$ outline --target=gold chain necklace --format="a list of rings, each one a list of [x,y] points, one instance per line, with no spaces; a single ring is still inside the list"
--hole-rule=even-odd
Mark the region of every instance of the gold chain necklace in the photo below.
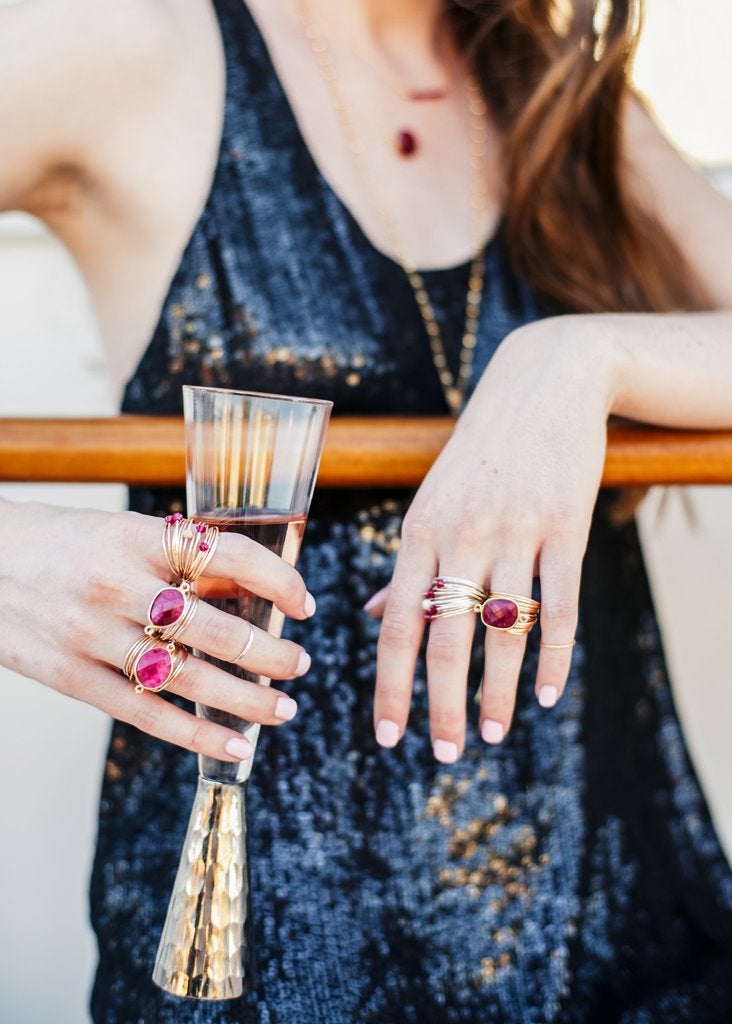
[[[432,358],[448,408],[455,416],[461,411],[471,376],[485,280],[485,245],[474,239],[465,310],[465,319],[457,375],[453,375],[448,365],[441,331],[423,277],[412,260],[407,258],[394,218],[384,201],[376,179],[365,157],[365,152],[345,98],[328,43],[313,15],[310,0],[297,0],[298,14],[363,183],[368,199],[384,225],[394,257],[404,271],[412,290],[427,333]],[[487,133],[486,105],[478,85],[469,77],[466,82],[470,123],[471,168],[471,218],[474,232],[479,232],[487,179],[484,175]]]

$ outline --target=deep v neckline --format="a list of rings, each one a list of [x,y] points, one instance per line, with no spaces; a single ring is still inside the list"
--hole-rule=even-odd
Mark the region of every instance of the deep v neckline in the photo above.
[[[304,155],[309,168],[323,193],[335,202],[355,237],[381,260],[395,268],[403,269],[401,263],[377,244],[368,233],[314,155],[311,149],[286,89],[279,74],[266,37],[246,0],[216,0],[217,4],[225,4],[237,13],[232,16],[242,19],[242,31],[246,36],[248,45],[254,47],[273,88],[276,101],[283,114],[280,124],[292,135],[293,142]],[[472,259],[472,255],[457,262],[443,266],[420,266],[422,272],[428,275],[453,272],[469,268]],[[504,216],[500,213],[492,226],[483,246],[486,254],[497,244],[503,229]],[[226,40],[221,41],[226,53]]]

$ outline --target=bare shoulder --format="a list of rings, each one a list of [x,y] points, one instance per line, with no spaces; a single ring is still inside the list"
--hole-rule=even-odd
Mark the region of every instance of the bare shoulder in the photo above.
[[[29,198],[58,166],[90,173],[103,154],[106,140],[113,143],[116,125],[123,132],[129,119],[144,121],[145,111],[166,101],[166,83],[174,83],[184,99],[192,76],[218,42],[210,5],[206,0],[69,0],[26,0],[0,10],[0,64],[3,68],[4,87],[0,92],[0,209],[26,205]]]
[[[631,195],[664,226],[701,278],[715,303],[724,308],[732,307],[732,286],[726,269],[732,261],[732,203],[711,184],[702,169],[678,151],[655,122],[651,114],[638,99],[632,98],[625,105],[622,133],[624,154],[623,169],[625,184]]]

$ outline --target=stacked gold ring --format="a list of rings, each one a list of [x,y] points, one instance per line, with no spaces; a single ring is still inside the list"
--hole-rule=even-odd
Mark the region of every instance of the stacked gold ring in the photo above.
[[[478,614],[486,627],[519,636],[528,634],[537,621],[541,603],[530,598],[503,592],[487,591],[475,582],[457,577],[441,576],[434,579],[425,594],[422,606],[425,622],[431,622],[438,618],[444,618],[470,612]]]
[[[179,512],[165,518],[165,526],[163,538],[163,545],[166,558],[176,580],[194,582],[202,573],[215,551],[218,542],[219,530],[217,526],[203,523],[196,523],[184,517]]]
[[[540,603],[532,599],[512,594],[500,592],[491,592],[486,594],[486,598],[479,611],[481,619],[486,626],[516,635],[526,636],[537,622],[540,607]]]
[[[190,622],[196,610],[198,600],[193,584],[203,572],[215,551],[219,535],[218,527],[191,521],[178,512],[166,517],[163,536],[163,549],[174,578],[171,585],[159,589],[149,605],[144,635],[132,645],[124,661],[123,672],[133,683],[138,694],[146,691],[159,692],[169,686],[183,667],[189,651],[174,639]]]
[[[147,614],[148,624],[145,628],[145,633],[165,641],[173,639],[189,624],[196,610],[198,598],[190,582],[184,580],[180,585],[163,587],[156,593],[151,602]]]
[[[132,647],[126,657],[123,668],[124,674],[134,683],[137,692],[160,692],[173,682],[185,664],[188,652],[185,647],[172,640],[166,643],[156,637],[144,635]]]
[[[471,581],[456,577],[442,576],[434,579],[425,594],[422,606],[425,621],[429,622],[438,617],[444,618],[471,612],[478,612],[487,595],[483,588]]]

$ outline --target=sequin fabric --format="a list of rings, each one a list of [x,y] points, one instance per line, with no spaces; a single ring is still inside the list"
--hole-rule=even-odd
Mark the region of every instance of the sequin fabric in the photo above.
[[[395,751],[381,750],[374,741],[371,716],[377,624],[359,609],[390,578],[409,493],[317,492],[299,565],[319,604],[315,621],[287,627],[314,657],[310,674],[290,686],[301,707],[294,723],[262,732],[248,798],[257,979],[253,993],[238,1002],[197,1002],[164,995],[151,982],[151,972],[193,797],[196,758],[118,723],[114,728],[103,787],[91,904],[101,957],[91,1004],[96,1024],[662,1024],[732,1022],[732,876],[718,844],[676,719],[635,529],[610,525],[606,496],[598,503],[584,570],[580,625],[568,690],[554,711],[541,710],[533,694],[537,637],[530,638],[513,729],[501,748],[489,748],[478,738],[473,701],[466,753],[454,767],[436,764],[430,751],[424,666],[418,668],[408,732]],[[180,412],[180,384],[199,383],[332,398],[339,413],[441,413],[445,409],[415,301],[399,267],[373,249],[317,170],[303,142],[258,32],[241,0],[216,0],[229,69],[221,153],[209,199],[172,284],[157,329],[125,396],[127,412]],[[478,373],[508,330],[550,312],[511,270],[500,230],[487,252],[486,286],[475,365]],[[468,266],[425,275],[452,359],[457,360]],[[182,501],[182,496],[134,491],[133,507],[162,514]],[[477,651],[471,689],[481,677]]]

